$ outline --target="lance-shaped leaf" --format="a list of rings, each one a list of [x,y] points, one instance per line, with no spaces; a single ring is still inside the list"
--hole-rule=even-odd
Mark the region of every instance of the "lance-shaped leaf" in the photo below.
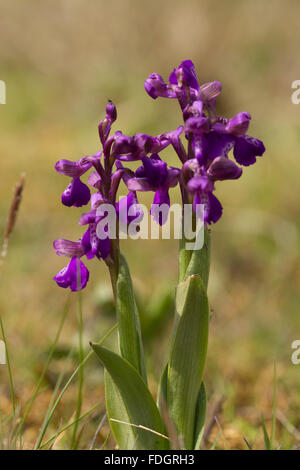
[[[136,437],[135,449],[163,450],[169,448],[169,441],[165,437],[165,428],[157,407],[144,381],[133,366],[127,361],[118,355],[98,345],[92,345],[93,349],[110,375],[114,383],[117,387],[123,402],[129,419],[128,426],[131,426]],[[110,412],[110,420],[115,419],[120,420],[119,415],[114,417]]]
[[[119,422],[120,421],[130,423],[130,419],[129,417],[121,395],[117,387],[108,372],[105,370],[104,378],[105,382],[105,387],[106,409],[111,429],[118,445],[121,450],[131,450],[135,448],[137,439],[135,431],[133,427]],[[117,419],[118,421],[113,421],[113,419]]]
[[[202,382],[198,395],[196,407],[195,422],[194,444],[194,448],[195,450],[199,450],[204,431],[205,422],[206,414],[206,392],[204,382]]]
[[[167,392],[167,403],[170,414],[176,426],[178,433],[183,436],[186,448],[191,450],[194,446],[195,422],[196,410],[198,395],[202,381],[207,351],[209,315],[208,301],[205,288],[199,275],[192,275],[178,286],[176,296],[176,308],[175,331],[171,351],[168,371]]]
[[[204,233],[204,242],[203,247],[199,250],[194,250],[191,255],[190,260],[185,273],[185,278],[192,275],[196,274],[200,275],[204,287],[207,289],[209,275],[210,261],[210,235],[207,228],[205,228]]]
[[[119,343],[122,357],[132,364],[143,378],[147,381],[140,327],[139,317],[129,270],[127,263],[123,255],[120,253],[119,264],[119,272],[116,284],[116,306],[118,323]]]

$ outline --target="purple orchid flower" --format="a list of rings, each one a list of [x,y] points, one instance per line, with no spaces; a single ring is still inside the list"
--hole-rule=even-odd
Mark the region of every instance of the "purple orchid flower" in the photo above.
[[[207,224],[216,223],[222,215],[222,206],[220,202],[213,193],[215,187],[214,185],[215,181],[219,181],[231,179],[238,179],[242,173],[242,169],[226,157],[218,157],[206,167],[200,165],[197,159],[189,160],[186,164],[183,170],[189,179],[186,183],[186,187],[189,193],[194,196],[193,203],[194,210],[197,214],[197,204],[204,204],[204,223]]]
[[[155,193],[153,203],[150,212],[155,220],[162,226],[167,220],[168,211],[167,210],[164,217],[158,210],[159,205],[165,204],[170,207],[169,189],[176,186],[178,182],[180,170],[172,167],[168,168],[166,162],[161,160],[158,154],[154,154],[149,157],[144,157],[142,159],[143,165],[138,168],[135,173],[135,176],[127,180],[127,186],[130,191],[154,191]]]
[[[61,174],[72,178],[71,183],[67,187],[63,193],[61,198],[63,204],[69,207],[71,206],[80,207],[87,204],[89,202],[91,194],[88,186],[81,182],[80,177],[87,171],[91,168],[92,164],[82,159],[77,162],[73,162],[68,160],[63,159],[58,161],[55,165],[55,170]]]
[[[158,153],[164,149],[169,145],[169,141],[164,134],[160,135],[154,137],[147,134],[138,133],[131,137],[124,135],[121,131],[115,132],[115,140],[112,148],[112,152],[116,159],[120,161],[127,162],[141,160],[145,156],[149,154]]]
[[[186,151],[181,141],[182,127],[170,133],[165,134],[183,164],[181,172],[180,183],[193,198],[194,207],[200,203],[205,205],[204,215],[205,223],[216,222],[222,215],[222,205],[213,194],[215,181],[240,178],[243,170],[229,159],[229,152],[233,149],[233,155],[237,163],[243,166],[248,166],[255,163],[257,157],[262,156],[265,151],[264,144],[259,140],[247,135],[251,116],[246,112],[241,112],[229,120],[216,114],[216,100],[222,90],[222,85],[218,80],[199,85],[194,64],[189,60],[185,60],[170,74],[169,83],[165,83],[159,74],[151,74],[145,83],[145,89],[152,98],[163,97],[172,99],[177,98],[182,110],[184,125],[184,135],[188,142],[188,151]],[[149,177],[144,184],[149,184]]]
[[[85,251],[81,241],[75,242],[63,239],[59,239],[54,241],[53,245],[57,254],[60,256],[70,257],[71,259],[67,266],[66,266],[53,278],[60,287],[65,288],[69,287],[73,291],[78,291],[84,288],[88,282],[89,276],[89,272],[82,261],[80,259],[85,253]]]
[[[96,215],[98,207],[105,202],[115,206],[115,199],[121,177],[120,170],[113,171],[114,160],[111,152],[112,146],[119,134],[110,136],[111,127],[117,116],[117,112],[113,102],[108,102],[105,119],[99,123],[99,135],[103,150],[98,151],[95,155],[84,157],[77,162],[66,160],[61,160],[56,163],[55,168],[57,172],[71,178],[71,182],[62,195],[62,201],[63,205],[80,207],[87,204],[91,199],[91,210],[80,217],[79,225],[88,226],[81,239],[77,243],[66,240],[55,240],[54,245],[57,254],[61,256],[67,256],[71,258],[69,264],[58,273],[54,278],[60,287],[69,287],[73,291],[83,289],[87,284],[90,274],[80,258],[84,256],[88,259],[97,258],[107,260],[111,251],[111,242],[109,235],[103,240],[97,237],[97,224],[102,218]],[[91,189],[80,180],[81,176],[93,167],[94,169],[88,177],[87,183],[96,192],[91,195]]]

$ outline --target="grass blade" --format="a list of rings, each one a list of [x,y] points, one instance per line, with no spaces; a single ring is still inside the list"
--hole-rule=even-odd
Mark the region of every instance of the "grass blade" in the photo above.
[[[70,384],[79,371],[85,364],[90,358],[93,354],[93,351],[90,351],[76,369],[70,377],[57,398],[45,422],[44,422],[35,446],[35,450],[40,449],[43,439],[48,427],[54,413],[61,399],[68,388]],[[103,344],[108,337],[117,329],[118,325],[119,324],[115,324],[105,335],[98,344]]]
[[[76,413],[75,418],[72,438],[71,443],[71,449],[76,449],[76,440],[79,421],[78,421],[81,413],[82,405],[83,383],[84,378],[83,377],[83,368],[80,368],[78,375],[78,391]],[[84,356],[83,345],[83,329],[82,306],[82,297],[81,292],[77,292],[78,300],[78,323],[79,345],[79,365],[83,360]]]

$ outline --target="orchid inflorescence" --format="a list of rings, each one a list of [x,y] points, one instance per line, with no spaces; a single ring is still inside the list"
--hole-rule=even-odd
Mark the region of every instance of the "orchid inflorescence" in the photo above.
[[[88,228],[78,242],[60,239],[53,242],[57,255],[70,257],[72,261],[53,278],[59,286],[77,292],[85,287],[89,278],[89,272],[80,258],[102,258],[108,265],[113,262],[114,245],[119,242],[110,239],[108,230],[106,239],[98,239],[96,227],[102,216],[96,210],[103,204],[111,204],[119,215],[121,208],[125,203],[128,211],[125,222],[129,224],[132,220],[129,211],[131,206],[138,206],[137,193],[141,191],[154,191],[153,205],[150,212],[156,222],[162,225],[167,219],[154,209],[155,205],[165,204],[170,207],[169,189],[180,185],[183,204],[192,203],[195,211],[197,204],[204,204],[204,221],[205,225],[217,222],[222,214],[222,205],[214,194],[216,181],[240,178],[243,166],[252,165],[258,156],[262,156],[265,150],[263,143],[247,134],[251,116],[246,112],[240,112],[229,120],[216,114],[216,100],[222,89],[221,82],[215,81],[199,85],[194,65],[190,60],[186,60],[173,70],[167,84],[157,72],[152,74],[145,80],[145,90],[154,99],[161,97],[178,100],[182,111],[183,124],[176,129],[156,136],[139,133],[131,137],[123,134],[120,130],[111,135],[111,128],[117,117],[116,106],[110,101],[107,106],[105,118],[99,124],[99,134],[102,150],[91,156],[86,156],[75,162],[60,159],[55,166],[57,172],[72,179],[62,196],[62,203],[67,206],[81,207],[91,203],[90,211],[80,217],[79,224]],[[169,166],[159,155],[169,145],[173,147],[180,160],[180,168]],[[117,192],[122,179],[128,189],[128,195],[117,202]],[[128,164],[139,160],[141,164],[135,172],[128,168]],[[79,178],[92,169],[86,184]],[[231,150],[238,165],[227,156]],[[187,142],[186,149],[182,142],[183,137]],[[95,190],[92,195],[90,188]],[[139,213],[136,220],[140,220]]]

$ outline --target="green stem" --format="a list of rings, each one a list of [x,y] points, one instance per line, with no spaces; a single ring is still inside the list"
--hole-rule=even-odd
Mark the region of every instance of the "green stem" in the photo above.
[[[2,318],[0,315],[0,326],[2,334],[3,341],[5,346],[6,358],[7,365],[8,369],[9,377],[10,388],[12,403],[13,411],[14,416],[15,414],[16,409],[15,402],[15,396],[13,379],[11,366],[10,361],[7,344]]]
[[[78,375],[78,386],[77,405],[75,419],[75,423],[73,431],[72,439],[71,444],[71,449],[76,450],[77,444],[76,440],[78,428],[79,421],[78,421],[81,414],[82,404],[83,387],[83,383],[84,375],[83,368],[80,368]],[[78,292],[78,323],[79,345],[79,352],[78,356],[79,360],[79,365],[83,360],[84,356],[83,345],[83,329],[82,306],[82,299],[81,292]]]

